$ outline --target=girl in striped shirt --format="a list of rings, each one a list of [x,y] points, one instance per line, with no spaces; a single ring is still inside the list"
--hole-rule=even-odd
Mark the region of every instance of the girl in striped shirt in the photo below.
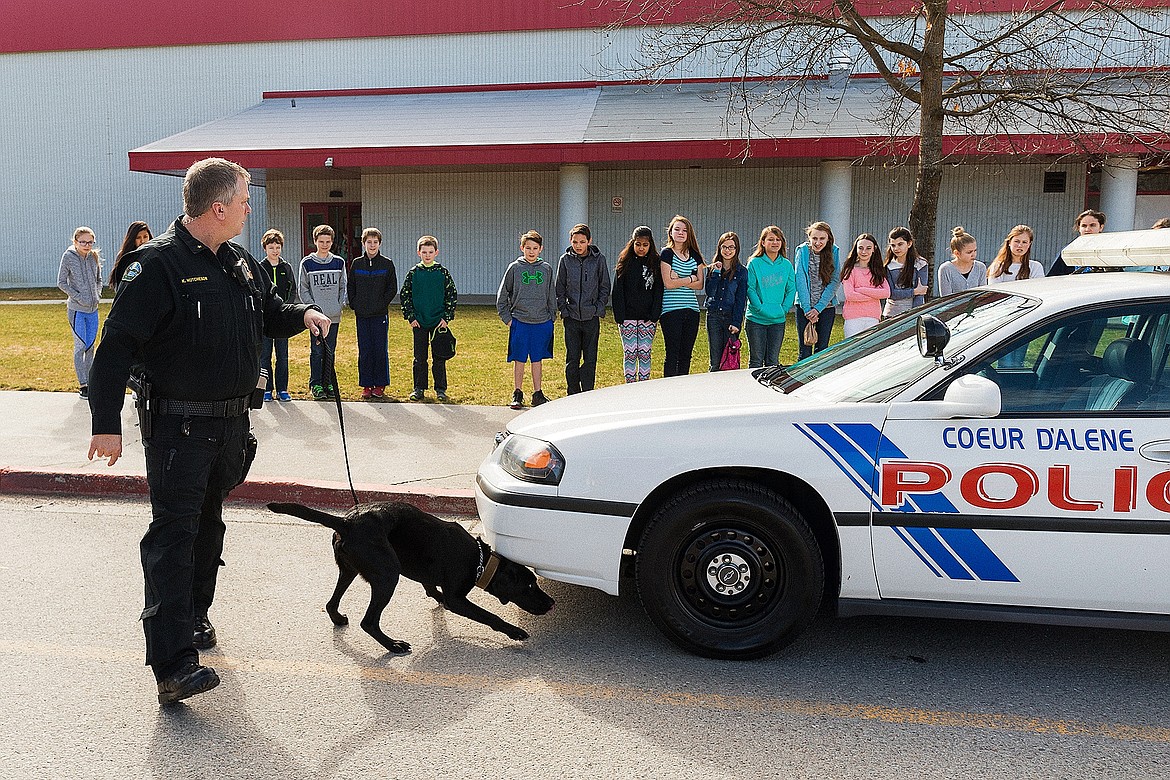
[[[665,359],[663,373],[664,377],[689,374],[693,350],[699,327],[699,309],[696,291],[704,289],[706,268],[690,220],[677,214],[667,226],[668,244],[660,253],[660,266],[664,289],[660,325],[664,341]]]

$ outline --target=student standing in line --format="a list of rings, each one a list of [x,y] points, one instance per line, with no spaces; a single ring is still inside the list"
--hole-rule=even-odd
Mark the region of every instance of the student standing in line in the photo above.
[[[863,233],[855,239],[842,268],[842,285],[845,301],[842,308],[845,339],[877,325],[880,320],[883,301],[889,297],[890,286],[886,276],[886,269],[879,252],[877,239],[871,234]]]
[[[740,261],[740,242],[737,234],[729,231],[720,236],[715,255],[715,259],[709,267],[706,288],[707,331],[709,343],[709,371],[719,371],[722,355],[728,341],[742,331],[747,304],[748,274]]]
[[[520,236],[521,256],[511,263],[505,272],[497,296],[497,310],[501,319],[509,328],[508,361],[513,363],[515,389],[509,406],[515,410],[523,407],[523,380],[525,363],[530,363],[533,390],[532,407],[539,406],[548,401],[541,389],[543,361],[553,357],[553,329],[557,308],[557,300],[552,266],[540,256],[543,246],[543,238],[536,230],[530,230]]]
[[[795,266],[797,309],[796,320],[800,337],[798,356],[802,359],[828,347],[836,312],[835,305],[837,292],[840,286],[840,257],[830,226],[822,220],[811,224],[805,229],[807,241],[798,246],[795,253]],[[803,334],[809,322],[814,324],[817,335],[816,345],[811,346],[804,343]]]
[[[336,398],[338,390],[333,384],[334,374],[333,369],[338,330],[343,306],[347,298],[347,284],[345,263],[343,259],[330,251],[334,240],[334,229],[328,225],[318,225],[312,232],[317,251],[308,255],[301,261],[298,280],[298,294],[301,303],[317,305],[323,313],[333,322],[325,339],[329,349],[328,356],[320,338],[311,338],[309,390],[314,400],[328,400]]]
[[[349,271],[347,292],[350,306],[354,310],[358,345],[358,362],[359,384],[362,388],[361,399],[385,399],[385,388],[389,383],[388,338],[388,311],[393,298],[398,295],[397,275],[393,261],[381,254],[382,232],[375,227],[362,230],[364,253],[353,261]]]
[[[1074,228],[1080,236],[1097,234],[1103,231],[1106,221],[1106,216],[1103,212],[1093,209],[1087,209],[1078,214],[1074,222]],[[1084,273],[1093,270],[1088,267],[1074,268],[1067,265],[1064,260],[1061,252],[1057,257],[1046,276],[1058,276],[1076,273]]]
[[[762,230],[755,249],[747,262],[747,300],[745,328],[749,344],[749,368],[779,365],[779,354],[784,338],[787,315],[796,298],[795,272],[787,256],[786,238],[779,226],[769,225]]]
[[[444,328],[454,319],[458,296],[454,282],[448,270],[436,261],[439,249],[436,237],[424,234],[417,242],[417,253],[421,261],[407,272],[402,286],[400,300],[404,319],[411,325],[413,337],[413,388],[408,400],[419,401],[424,399],[428,383],[428,349],[432,359],[432,373],[437,401],[447,402],[448,379],[445,364],[447,358],[436,357],[430,343],[437,328]]]
[[[699,310],[697,291],[704,289],[705,267],[691,221],[680,215],[675,215],[667,226],[668,244],[660,253],[660,271],[663,281],[663,311],[660,321],[664,339],[664,377],[689,374],[694,345],[699,327]]]
[[[1030,278],[1043,278],[1045,274],[1041,263],[1030,258],[1031,249],[1034,239],[1034,234],[1031,228],[1025,225],[1018,225],[1012,228],[988,270],[987,284],[991,285]],[[998,367],[1007,368],[1015,368],[1022,367],[1026,359],[1028,346],[1026,344],[998,359]]]
[[[152,239],[153,235],[146,221],[134,221],[129,225],[122,245],[116,256],[115,261],[109,277],[108,285],[116,292],[119,286],[126,268],[129,263],[128,256],[136,249]]]
[[[1043,267],[1039,262],[1031,259],[1031,250],[1034,240],[1034,232],[1028,225],[1017,225],[1010,230],[991,265],[988,270],[988,284],[994,284],[1032,278],[1043,278],[1045,275]]]
[[[919,256],[912,233],[906,227],[897,227],[888,233],[888,246],[885,258],[887,273],[891,288],[891,294],[885,305],[884,317],[892,317],[924,304],[926,295],[929,291],[929,270],[927,261]]]
[[[281,255],[284,243],[284,237],[280,230],[270,229],[262,236],[262,243],[266,262],[260,264],[265,273],[271,276],[276,292],[284,303],[292,303],[296,301],[296,280],[292,267]],[[264,401],[271,401],[275,398],[285,403],[292,400],[288,390],[288,338],[271,338],[264,336],[263,341],[261,366],[267,368],[268,376]],[[275,354],[275,367],[272,361]]]
[[[618,325],[623,347],[623,370],[626,383],[650,380],[652,345],[662,309],[663,283],[659,268],[660,261],[651,230],[647,225],[635,228],[630,239],[619,255],[615,269],[612,293],[612,306],[614,318]]]
[[[577,224],[571,230],[570,245],[561,257],[556,271],[555,288],[558,309],[563,322],[566,354],[565,361],[565,373],[568,395],[594,389],[601,318],[604,314],[611,286],[607,260],[597,247],[592,244],[590,228],[584,224]]]
[[[74,347],[73,352],[75,371],[79,384],[79,393],[82,398],[88,398],[88,380],[94,357],[98,331],[98,307],[102,285],[100,253],[95,244],[95,235],[91,228],[82,226],[75,229],[71,247],[67,248],[61,257],[57,287],[68,295],[67,316],[73,335]]]
[[[977,241],[961,226],[953,228],[950,246],[952,259],[940,266],[937,272],[940,296],[945,296],[971,288],[988,284],[988,271],[985,264],[977,260]]]

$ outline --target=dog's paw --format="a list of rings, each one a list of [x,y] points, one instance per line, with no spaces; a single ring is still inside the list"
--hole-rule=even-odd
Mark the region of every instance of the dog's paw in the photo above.
[[[517,641],[523,641],[529,639],[529,634],[521,628],[514,626],[508,626],[505,632],[508,637]]]
[[[392,640],[387,644],[385,645],[387,650],[392,653],[401,654],[407,654],[411,652],[411,647],[409,643],[399,640]]]
[[[329,615],[331,620],[335,626],[346,626],[349,624],[349,620],[347,616],[339,612],[330,612]]]

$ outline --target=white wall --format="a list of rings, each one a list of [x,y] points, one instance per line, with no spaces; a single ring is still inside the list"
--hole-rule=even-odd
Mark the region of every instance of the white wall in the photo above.
[[[4,110],[0,112],[0,230],[0,286],[53,286],[61,253],[69,244],[73,229],[82,223],[94,228],[103,251],[112,261],[130,220],[144,219],[159,233],[181,212],[181,182],[176,178],[129,172],[127,152],[131,149],[241,110],[260,101],[263,91],[574,80],[594,78],[605,72],[613,53],[601,51],[609,34],[591,30],[558,31],[107,50],[0,55],[0,84],[4,85]],[[254,192],[254,224],[267,222],[264,192]],[[244,240],[253,248],[263,230],[254,227]]]

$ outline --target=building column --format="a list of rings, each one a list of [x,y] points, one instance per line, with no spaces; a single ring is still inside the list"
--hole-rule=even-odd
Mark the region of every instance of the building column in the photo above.
[[[1102,170],[1100,209],[1106,216],[1106,231],[1126,231],[1135,229],[1136,205],[1140,159],[1132,157],[1107,158]]]
[[[559,235],[555,237],[546,237],[546,251],[549,246],[557,251],[555,256],[545,256],[554,266],[561,253],[569,244],[569,233],[573,226],[579,223],[588,224],[589,182],[589,167],[584,164],[566,164],[559,167]]]
[[[850,162],[845,160],[823,160],[820,164],[820,188],[819,219],[828,223],[832,228],[836,244],[840,247],[842,262],[854,237],[851,231],[852,181],[852,168]]]

